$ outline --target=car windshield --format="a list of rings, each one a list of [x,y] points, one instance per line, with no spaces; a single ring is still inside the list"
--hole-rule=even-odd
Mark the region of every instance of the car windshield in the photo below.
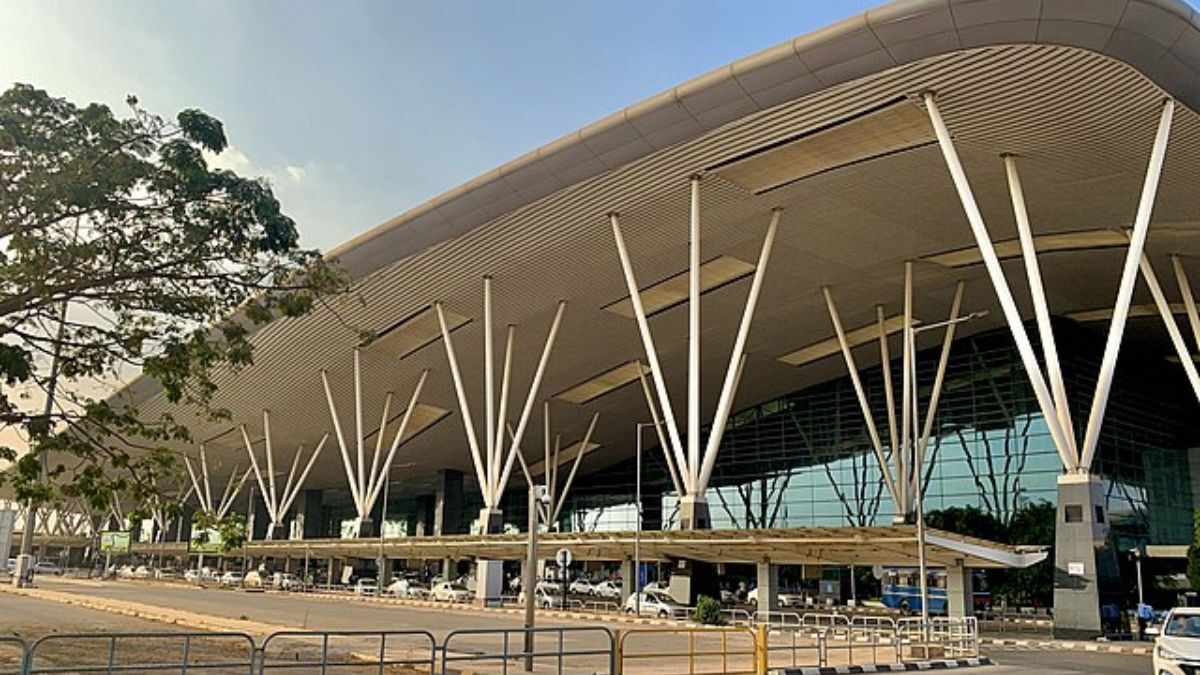
[[[455,591],[467,591],[468,589],[464,586],[456,584],[454,584],[450,586],[450,588]]]
[[[646,594],[647,598],[653,601],[658,602],[664,604],[674,604],[674,601],[666,595],[659,593],[651,592]]]
[[[1171,637],[1200,638],[1200,615],[1194,614],[1175,614],[1170,617],[1163,631],[1164,635]]]

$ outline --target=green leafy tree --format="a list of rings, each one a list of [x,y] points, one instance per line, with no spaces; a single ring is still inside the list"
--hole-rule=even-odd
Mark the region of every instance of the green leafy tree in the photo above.
[[[21,434],[32,452],[21,455],[15,447],[0,448],[0,458],[13,463],[2,475],[21,501],[83,500],[102,512],[117,494],[136,505],[146,504],[167,475],[179,476],[179,461],[167,447],[189,441],[188,430],[169,415],[148,419],[135,407],[106,399],[95,383],[142,372],[160,385],[167,399],[217,419],[229,415],[212,404],[216,371],[252,363],[250,336],[255,327],[277,318],[302,315],[345,284],[334,264],[299,246],[297,230],[265,180],[211,167],[208,159],[226,150],[228,142],[222,122],[193,108],[166,119],[143,110],[131,95],[125,117],[96,102],[82,107],[29,85],[17,84],[0,95],[0,383],[0,424]],[[41,455],[52,459],[42,480]]]

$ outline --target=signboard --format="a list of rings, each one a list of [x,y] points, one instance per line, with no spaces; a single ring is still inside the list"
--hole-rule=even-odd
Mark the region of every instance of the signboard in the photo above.
[[[131,533],[127,531],[102,531],[100,534],[100,551],[104,553],[122,554],[129,553],[131,548]]]
[[[557,551],[555,559],[560,568],[564,568],[569,567],[572,561],[572,556],[571,551],[565,548],[562,548]]]
[[[7,561],[11,555],[16,515],[16,511],[10,509],[0,510],[0,560]]]
[[[224,548],[224,543],[220,532],[216,529],[199,530],[193,529],[189,542],[188,547],[189,552],[200,553],[222,553]]]
[[[1084,563],[1080,562],[1068,562],[1068,574],[1072,576],[1084,576],[1085,572]]]

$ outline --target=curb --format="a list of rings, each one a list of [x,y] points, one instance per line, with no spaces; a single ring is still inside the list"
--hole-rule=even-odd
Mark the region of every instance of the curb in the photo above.
[[[956,669],[992,665],[992,661],[986,657],[976,658],[935,660],[901,663],[852,666],[838,666],[791,668],[774,670],[770,671],[772,675],[838,675],[852,673],[874,673],[903,672]]]
[[[981,646],[1004,647],[1019,647],[1029,649],[1041,649],[1061,651],[1078,651],[1132,655],[1151,655],[1154,647],[1126,646],[1090,642],[1068,641],[982,638],[978,640]]]

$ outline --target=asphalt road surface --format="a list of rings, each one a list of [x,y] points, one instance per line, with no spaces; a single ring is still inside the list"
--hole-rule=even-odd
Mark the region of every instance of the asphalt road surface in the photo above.
[[[1117,654],[1104,654],[1092,652],[1031,649],[990,649],[983,647],[983,654],[991,658],[998,666],[977,671],[982,673],[1035,673],[1039,675],[1149,675],[1152,671],[1152,661],[1150,656],[1140,656]]]

